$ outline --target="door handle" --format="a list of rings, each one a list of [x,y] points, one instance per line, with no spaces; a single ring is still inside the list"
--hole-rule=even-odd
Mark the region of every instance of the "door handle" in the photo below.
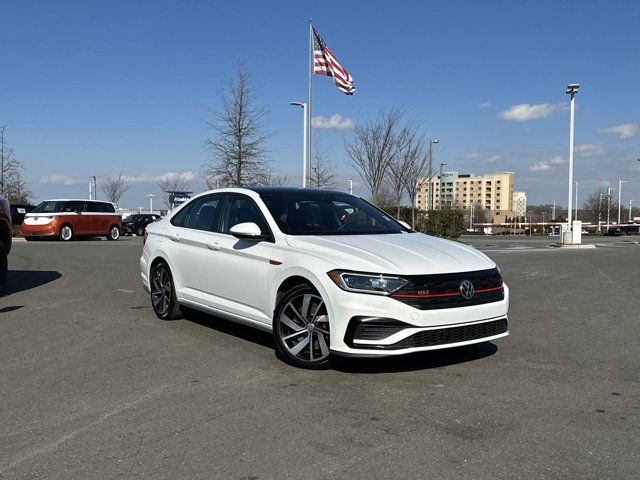
[[[210,250],[216,251],[220,250],[220,246],[218,242],[212,242],[207,244],[207,248]]]
[[[179,242],[180,240],[180,236],[176,234],[168,236],[170,239],[175,242]]]

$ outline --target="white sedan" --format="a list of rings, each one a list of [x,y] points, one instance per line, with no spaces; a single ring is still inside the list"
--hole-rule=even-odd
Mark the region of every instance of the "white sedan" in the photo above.
[[[181,307],[192,308],[272,332],[279,357],[294,365],[309,368],[326,368],[339,356],[383,356],[446,348],[488,341],[508,335],[508,290],[495,263],[482,253],[466,245],[417,233],[359,197],[340,192],[292,188],[256,187],[221,189],[200,194],[163,219],[148,226],[140,265],[142,281],[157,317],[168,320],[181,317]]]

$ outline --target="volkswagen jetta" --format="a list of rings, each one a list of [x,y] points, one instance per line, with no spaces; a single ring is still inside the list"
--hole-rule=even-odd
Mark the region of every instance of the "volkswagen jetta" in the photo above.
[[[417,233],[359,197],[339,192],[293,188],[258,187],[210,191],[193,198],[163,219],[148,226],[140,262],[141,278],[156,315],[163,320],[181,317],[181,306],[196,309],[272,332],[279,357],[294,365],[310,368],[327,367],[338,356],[370,356],[395,355],[483,342],[508,335],[508,290],[495,263],[481,252],[463,244]]]

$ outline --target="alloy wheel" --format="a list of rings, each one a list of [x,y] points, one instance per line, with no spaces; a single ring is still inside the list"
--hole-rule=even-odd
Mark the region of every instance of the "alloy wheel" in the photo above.
[[[119,238],[120,234],[120,232],[117,226],[113,226],[111,229],[110,233],[111,239],[116,240]]]
[[[320,295],[305,293],[292,298],[280,312],[278,333],[282,342],[290,354],[303,362],[321,362],[329,358],[330,333],[326,306]]]
[[[71,227],[67,225],[65,225],[61,230],[60,237],[61,235],[62,240],[67,241],[71,239],[73,234]]]
[[[162,315],[160,316],[166,315],[169,309],[173,288],[171,278],[166,268],[162,264],[155,269],[152,277],[151,288],[152,305],[157,314]]]

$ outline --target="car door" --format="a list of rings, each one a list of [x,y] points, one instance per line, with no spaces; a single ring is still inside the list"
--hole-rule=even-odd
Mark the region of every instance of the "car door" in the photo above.
[[[274,244],[272,239],[258,241],[235,238],[228,230],[236,224],[248,222],[256,223],[264,234],[272,235],[265,219],[256,203],[248,196],[241,194],[226,194],[220,222],[220,233],[214,234],[215,238],[210,262],[208,262],[208,283],[216,308],[248,319],[270,324],[273,318],[269,310],[267,275]]]
[[[86,235],[91,233],[92,229],[91,220],[91,216],[87,211],[87,202],[78,200],[68,201],[65,210],[68,211],[70,216],[73,230],[75,235]]]
[[[211,194],[195,199],[174,217],[172,218],[168,236],[171,242],[169,250],[170,259],[173,267],[172,272],[181,297],[205,305],[209,304],[209,290],[207,274],[207,263],[212,251],[212,231],[218,228],[219,218],[223,200],[223,194]]]

